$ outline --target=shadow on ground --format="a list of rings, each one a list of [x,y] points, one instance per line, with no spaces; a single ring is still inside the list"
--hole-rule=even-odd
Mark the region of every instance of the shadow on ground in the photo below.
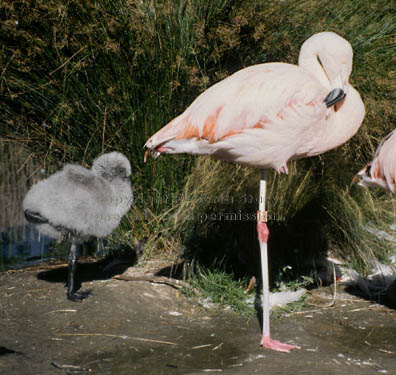
[[[80,258],[78,259],[77,270],[75,278],[75,282],[76,290],[80,289],[83,282],[91,282],[97,280],[106,280],[123,273],[130,267],[134,266],[138,261],[143,252],[143,248],[146,238],[145,237],[136,247],[132,247],[121,245],[117,250],[113,251],[113,255],[109,255],[98,260],[94,260],[90,257]],[[60,265],[55,264],[42,271],[37,273],[37,279],[49,282],[66,284],[68,275],[68,264]]]

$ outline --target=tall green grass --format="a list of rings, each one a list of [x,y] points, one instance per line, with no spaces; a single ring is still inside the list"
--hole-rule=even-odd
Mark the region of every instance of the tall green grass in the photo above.
[[[236,70],[251,64],[274,61],[296,63],[300,46],[313,33],[326,30],[335,31],[349,40],[354,50],[354,68],[351,79],[366,105],[367,114],[360,132],[344,146],[319,157],[290,163],[290,176],[269,175],[270,247],[272,264],[276,269],[285,263],[300,265],[312,255],[331,251],[364,270],[371,255],[381,258],[394,250],[391,245],[369,234],[364,228],[368,223],[387,230],[394,219],[394,202],[392,197],[376,191],[370,193],[350,184],[352,177],[372,156],[381,138],[394,128],[395,121],[395,44],[396,18],[392,3],[386,0],[337,1],[330,4],[321,0],[284,1],[200,0],[113,0],[27,1],[3,0],[0,6],[0,135],[24,142],[48,163],[74,161],[89,164],[98,153],[115,149],[124,152],[132,162],[136,203],[118,234],[130,242],[148,236],[148,255],[181,252],[187,259],[196,258],[209,263],[226,255],[236,274],[257,272],[258,251],[254,220],[234,220],[234,214],[254,213],[257,208],[258,170],[188,156],[162,157],[155,162],[143,163],[143,146],[147,138],[178,114],[203,90]]]

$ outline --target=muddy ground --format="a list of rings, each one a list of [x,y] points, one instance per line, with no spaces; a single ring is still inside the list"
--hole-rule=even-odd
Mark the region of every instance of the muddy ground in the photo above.
[[[125,281],[112,278],[84,277],[82,289],[92,289],[92,296],[80,303],[68,301],[65,296],[66,268],[57,266],[52,269],[30,269],[0,274],[0,374],[8,375],[104,374],[130,375],[201,374],[221,373],[228,374],[294,374],[337,374],[360,375],[381,373],[396,374],[396,311],[341,291],[339,285],[335,306],[328,307],[332,297],[328,287],[317,290],[309,297],[305,312],[292,313],[281,318],[272,318],[272,335],[283,341],[300,345],[301,349],[288,354],[265,350],[260,347],[260,326],[257,317],[248,318],[217,308],[203,308],[196,297],[188,298],[172,286],[148,281]],[[128,269],[127,275],[141,275],[144,270],[135,267]],[[77,272],[83,273],[85,264]]]

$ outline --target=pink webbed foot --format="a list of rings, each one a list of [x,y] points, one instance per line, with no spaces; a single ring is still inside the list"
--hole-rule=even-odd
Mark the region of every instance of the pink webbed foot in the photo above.
[[[302,349],[298,346],[282,343],[280,341],[271,339],[271,337],[263,335],[261,343],[261,347],[262,346],[269,349],[278,351],[283,352],[290,353],[290,350],[295,349]]]

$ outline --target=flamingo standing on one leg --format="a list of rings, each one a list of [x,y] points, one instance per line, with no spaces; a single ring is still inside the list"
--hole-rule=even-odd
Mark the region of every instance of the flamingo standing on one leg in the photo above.
[[[335,148],[350,139],[359,129],[365,114],[364,105],[359,94],[348,82],[352,67],[353,52],[350,44],[340,36],[332,32],[323,32],[311,36],[301,47],[298,66],[284,63],[269,63],[252,66],[241,70],[206,90],[181,114],[152,136],[145,145],[155,158],[163,153],[171,154],[186,153],[202,155],[207,153],[217,159],[236,162],[261,168],[260,199],[257,228],[261,251],[263,286],[263,333],[261,345],[267,348],[285,352],[299,347],[282,343],[271,338],[269,319],[269,293],[267,251],[267,240],[269,233],[266,223],[265,198],[265,169],[271,167],[281,173],[289,173],[286,164],[288,160],[314,156]]]
[[[394,193],[396,192],[396,129],[387,136],[384,139],[378,147],[373,160],[356,175],[360,180],[358,184],[362,186],[377,186]]]

